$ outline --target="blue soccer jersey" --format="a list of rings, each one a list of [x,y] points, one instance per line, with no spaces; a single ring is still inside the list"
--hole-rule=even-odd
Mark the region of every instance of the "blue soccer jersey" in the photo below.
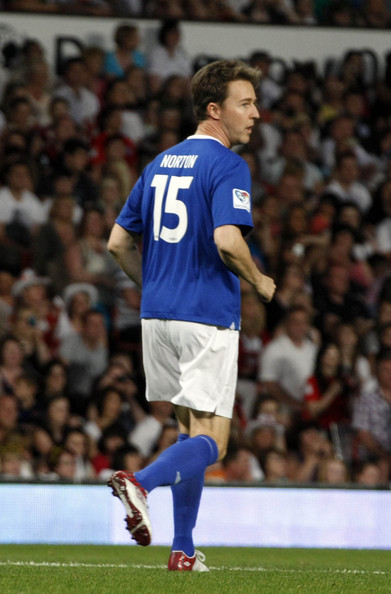
[[[239,330],[240,318],[240,285],[238,277],[228,269],[221,259],[213,239],[214,229],[223,225],[238,225],[246,232],[252,227],[250,188],[251,179],[248,167],[243,159],[212,137],[195,135],[159,155],[145,168],[116,221],[124,229],[143,235],[143,286],[141,306],[141,318],[172,319],[218,325]]]

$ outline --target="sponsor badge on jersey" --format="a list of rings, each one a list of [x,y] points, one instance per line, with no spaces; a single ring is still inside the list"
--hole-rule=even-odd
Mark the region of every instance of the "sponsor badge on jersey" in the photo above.
[[[249,213],[251,209],[250,196],[250,195],[247,191],[238,189],[233,189],[233,204],[234,208],[247,210]]]

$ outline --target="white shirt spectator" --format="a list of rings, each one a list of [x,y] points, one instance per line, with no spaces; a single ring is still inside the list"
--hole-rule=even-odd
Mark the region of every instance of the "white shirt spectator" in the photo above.
[[[66,99],[69,104],[71,118],[79,125],[82,125],[96,117],[100,109],[99,101],[96,95],[86,88],[79,89],[77,94],[69,85],[63,85],[54,92],[54,96]]]
[[[270,183],[272,185],[276,185],[280,181],[281,177],[284,172],[287,161],[284,157],[276,157],[265,170],[263,176],[266,182]],[[319,184],[323,182],[323,174],[317,166],[308,161],[302,161],[304,173],[304,187],[308,190],[312,190]]]
[[[140,114],[135,111],[125,110],[122,113],[122,124],[121,129],[122,133],[131,139],[134,143],[138,144],[145,136],[145,127]]]
[[[335,195],[340,202],[348,201],[352,201],[355,203],[362,213],[366,213],[369,209],[371,207],[372,201],[371,195],[369,191],[364,185],[359,182],[354,182],[350,185],[348,190],[345,190],[337,180],[333,180],[325,187],[325,192],[329,192]]]
[[[6,186],[0,189],[0,222],[4,224],[8,224],[15,220],[23,224],[30,229],[35,225],[43,224],[47,219],[47,213],[45,208],[37,196],[28,190],[22,192],[20,200],[16,200],[8,187]]]
[[[286,335],[281,335],[270,342],[265,348],[262,354],[259,378],[261,381],[278,382],[281,386],[291,397],[300,402],[302,400],[307,380],[313,372],[317,349],[316,345],[310,339],[305,339],[300,347],[294,344],[290,338]]]
[[[158,76],[162,81],[172,75],[178,75],[184,77],[190,77],[192,73],[191,64],[190,60],[187,54],[181,47],[177,47],[172,55],[171,55],[164,46],[158,44],[152,51],[150,57],[148,70],[150,74]]]

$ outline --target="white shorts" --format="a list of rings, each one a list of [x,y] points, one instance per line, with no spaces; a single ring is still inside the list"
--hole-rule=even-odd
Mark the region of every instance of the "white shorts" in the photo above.
[[[143,359],[146,378],[146,397],[148,401],[168,401],[174,404],[205,412],[212,412],[219,416],[231,418],[234,404],[237,378],[237,367],[239,331],[216,326],[184,321],[151,319],[142,319],[142,331]]]

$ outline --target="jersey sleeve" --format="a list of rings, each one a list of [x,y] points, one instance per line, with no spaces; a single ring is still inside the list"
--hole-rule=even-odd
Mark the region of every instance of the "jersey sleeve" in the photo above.
[[[144,177],[142,174],[137,181],[128,198],[116,220],[117,225],[118,224],[128,231],[140,234],[143,232],[142,212],[141,211],[144,181]]]
[[[224,225],[235,225],[239,226],[246,232],[253,228],[253,224],[251,210],[251,178],[247,163],[238,156],[233,154],[233,159],[226,159],[224,164],[220,169],[215,178],[212,201],[212,212],[214,228]]]

